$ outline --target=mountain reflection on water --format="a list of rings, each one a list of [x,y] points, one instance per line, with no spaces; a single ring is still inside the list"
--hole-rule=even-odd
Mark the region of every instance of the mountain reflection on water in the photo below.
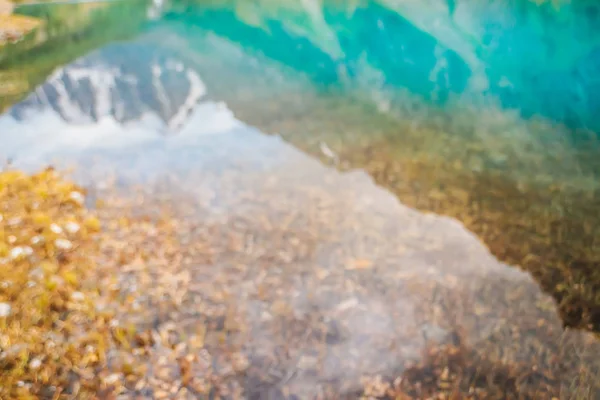
[[[352,8],[309,2],[306,8],[282,2],[239,3],[206,7],[175,1],[165,6],[163,18],[148,23],[135,39],[107,45],[55,70],[42,84],[0,118],[0,154],[29,169],[52,162],[62,166],[77,165],[76,177],[93,187],[114,174],[125,184],[145,183],[148,196],[171,194],[175,202],[192,199],[190,218],[217,227],[214,237],[217,248],[227,249],[209,265],[194,265],[191,281],[202,290],[188,293],[181,310],[174,310],[165,322],[188,323],[205,311],[220,318],[221,306],[200,312],[197,305],[208,303],[209,286],[219,285],[227,294],[227,308],[234,308],[249,330],[229,333],[256,367],[239,379],[249,396],[318,396],[330,390],[352,397],[358,392],[361,376],[379,375],[393,379],[426,359],[425,350],[431,342],[465,346],[468,361],[461,367],[480,385],[488,378],[504,396],[551,396],[599,395],[600,345],[595,336],[562,325],[600,329],[598,228],[598,165],[594,134],[572,128],[593,125],[594,103],[592,85],[583,85],[588,109],[575,109],[556,85],[559,95],[542,96],[539,90],[551,81],[522,79],[524,67],[515,62],[494,66],[497,55],[481,53],[475,43],[457,40],[457,32],[440,37],[437,28],[412,8],[394,11],[382,1],[359,2]],[[480,237],[496,256],[527,269],[527,273],[499,262],[472,233],[454,219],[417,212],[404,204],[457,218]],[[592,46],[588,54],[551,67],[567,76],[593,58]],[[208,336],[207,345],[214,354],[224,351],[221,338]],[[566,91],[577,87],[561,78]],[[548,117],[527,119],[533,112]],[[568,123],[571,127],[556,125],[551,120]],[[518,104],[517,112],[504,109]]]
[[[137,120],[147,113],[156,114],[171,131],[179,130],[206,90],[197,73],[187,68],[172,55],[155,54],[155,47],[130,45],[124,46],[110,45],[87,57],[83,58],[57,71],[25,100],[12,108],[11,113],[17,120],[26,120],[28,116],[51,109],[67,121],[75,123],[83,123],[97,121],[102,118],[111,117],[121,123]]]

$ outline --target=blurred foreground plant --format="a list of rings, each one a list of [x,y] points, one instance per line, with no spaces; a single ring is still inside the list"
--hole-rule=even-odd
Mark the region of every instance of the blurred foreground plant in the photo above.
[[[127,345],[127,332],[112,323],[112,314],[100,307],[98,283],[93,281],[100,267],[93,262],[99,249],[99,220],[84,207],[84,191],[79,187],[64,180],[50,168],[42,172],[31,176],[14,170],[0,172],[0,383],[0,398],[59,398],[66,395],[78,398],[91,397],[100,390],[109,388],[115,384],[106,367],[106,355],[110,348]]]

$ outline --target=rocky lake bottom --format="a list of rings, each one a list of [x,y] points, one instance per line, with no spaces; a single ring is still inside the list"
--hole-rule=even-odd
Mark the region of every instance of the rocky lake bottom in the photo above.
[[[0,398],[302,398],[593,399],[600,394],[599,212],[597,140],[589,131],[577,130],[541,117],[527,118],[487,98],[452,96],[441,106],[402,90],[387,88],[372,70],[349,85],[323,84],[298,66],[281,61],[270,47],[259,51],[241,44],[238,34],[165,14],[162,20],[152,17],[142,32],[105,43],[78,38],[72,48],[98,47],[74,57],[55,50],[58,59],[38,57],[40,70],[17,71],[32,54],[29,50],[0,60],[0,77],[26,81],[28,89],[2,98],[6,111],[0,118],[0,155],[5,163],[0,175],[0,346]],[[110,21],[114,13],[97,14]]]

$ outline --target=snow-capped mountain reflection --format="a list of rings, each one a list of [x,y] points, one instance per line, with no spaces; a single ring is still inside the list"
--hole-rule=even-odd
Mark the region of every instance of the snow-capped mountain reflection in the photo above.
[[[25,120],[30,113],[52,110],[68,123],[77,124],[93,123],[111,116],[117,123],[124,123],[141,119],[149,114],[157,117],[163,122],[166,131],[175,132],[180,129],[206,91],[205,86],[197,73],[166,49],[137,43],[111,45],[80,59],[69,65],[56,71],[49,79],[22,102],[14,106],[10,113],[16,120]]]

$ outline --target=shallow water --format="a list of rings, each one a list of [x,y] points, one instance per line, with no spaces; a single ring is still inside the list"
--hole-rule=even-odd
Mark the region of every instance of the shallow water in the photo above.
[[[0,154],[22,168],[36,168],[47,163],[76,167],[76,177],[101,193],[104,180],[117,177],[126,196],[129,185],[144,184],[147,196],[167,196],[195,221],[217,227],[213,245],[223,250],[210,266],[194,265],[192,279],[197,289],[184,293],[183,308],[169,317],[176,324],[193,319],[195,305],[206,302],[204,287],[219,286],[249,331],[234,336],[258,368],[245,381],[248,392],[287,391],[301,396],[316,396],[331,386],[335,392],[353,396],[363,375],[399,376],[409,362],[423,359],[428,342],[451,343],[459,330],[463,346],[501,366],[517,365],[551,372],[526,378],[519,388],[542,394],[544,385],[560,387],[562,396],[573,395],[580,382],[597,373],[600,347],[593,335],[566,328],[562,324],[598,329],[599,248],[598,150],[591,120],[570,118],[572,102],[556,105],[562,112],[527,99],[542,95],[539,84],[513,84],[521,97],[480,89],[482,72],[492,84],[498,76],[521,76],[524,67],[515,62],[493,63],[502,48],[484,56],[421,17],[415,8],[393,11],[382,2],[363,2],[356,10],[338,7],[290,7],[263,2],[257,7],[224,5],[186,8],[182,1],[155,10],[135,38],[107,44],[53,71],[35,90],[0,117]],[[564,54],[562,70],[577,68],[578,55]],[[422,213],[415,208],[455,217],[451,218]]]

